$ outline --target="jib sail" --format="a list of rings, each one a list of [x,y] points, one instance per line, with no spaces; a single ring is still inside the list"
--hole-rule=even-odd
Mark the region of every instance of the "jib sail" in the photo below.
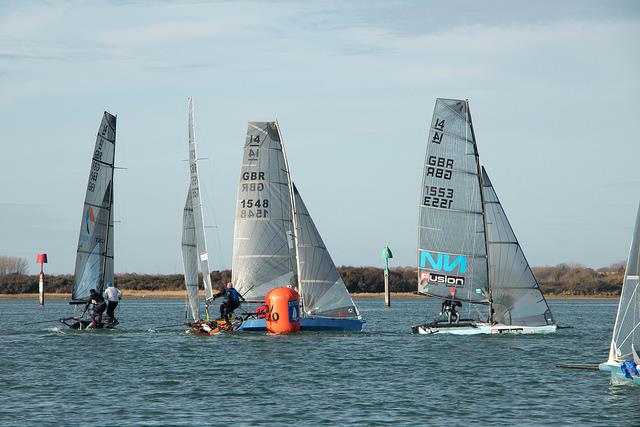
[[[495,321],[508,325],[516,324],[522,326],[541,326],[553,324],[553,316],[534,276],[487,174],[483,166],[482,171],[483,192],[487,227],[487,242],[489,253],[489,265],[491,282],[490,286],[493,303]]]
[[[628,260],[614,328],[609,357],[609,362],[620,362],[624,360],[632,360],[639,350],[640,344],[640,287],[639,283],[640,265],[640,206],[638,211]]]
[[[336,318],[355,318],[359,317],[358,311],[346,288],[345,284],[338,271],[303,201],[295,185],[293,185],[296,215],[298,256],[299,262],[300,290],[303,300],[303,308],[305,313],[311,316],[318,316]]]
[[[192,203],[191,192],[189,189],[183,213],[182,246],[181,244],[184,276],[187,293],[187,302],[192,321],[200,320],[198,287],[198,253],[196,239],[196,235]]]

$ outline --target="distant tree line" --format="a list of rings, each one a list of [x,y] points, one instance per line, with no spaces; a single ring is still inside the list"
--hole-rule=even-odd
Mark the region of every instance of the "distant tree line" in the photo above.
[[[624,272],[624,263],[620,263],[596,270],[577,264],[561,264],[554,266],[534,267],[533,271],[544,293],[551,295],[599,295],[614,296],[620,293]],[[181,274],[165,275],[154,275],[126,273],[116,275],[115,280],[117,286],[122,289],[139,290],[184,290],[184,279]],[[375,293],[384,291],[384,283],[383,268],[342,266],[338,269],[350,293]],[[0,294],[34,293],[38,291],[38,277],[35,275],[11,274],[0,274]],[[394,292],[412,292],[417,290],[417,269],[409,267],[392,268],[389,277],[390,289]],[[45,290],[49,293],[70,293],[73,286],[73,275],[48,275]],[[231,273],[228,269],[210,273],[214,287],[223,285],[231,280]]]
[[[23,258],[19,257],[9,256],[0,256],[0,276],[11,275],[23,275],[27,274],[28,264],[27,260]]]
[[[545,294],[566,295],[592,295],[615,296],[619,295],[621,291],[625,269],[625,263],[621,262],[596,270],[576,263],[568,264],[565,263],[554,266],[536,267],[532,268],[534,274],[538,280],[542,289]]]

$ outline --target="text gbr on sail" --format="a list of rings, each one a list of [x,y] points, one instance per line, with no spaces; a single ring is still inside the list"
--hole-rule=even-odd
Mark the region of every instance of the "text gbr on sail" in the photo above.
[[[247,183],[243,182],[241,186],[241,191],[245,192],[250,191],[264,191],[264,184],[260,182],[253,182]],[[265,172],[244,172],[242,175],[242,181],[256,181],[265,179]]]

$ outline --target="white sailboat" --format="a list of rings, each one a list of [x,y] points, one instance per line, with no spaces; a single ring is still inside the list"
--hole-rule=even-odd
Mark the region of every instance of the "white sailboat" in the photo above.
[[[637,353],[640,345],[640,208],[639,206],[626,269],[611,342],[609,356],[607,361],[599,365],[600,370],[610,372],[612,382],[619,383],[629,383],[640,385],[640,377],[637,373],[637,365],[640,365],[640,358]]]
[[[94,148],[82,215],[75,266],[74,283],[70,304],[77,307],[86,304],[92,289],[98,293],[102,294],[107,283],[114,281],[113,184],[113,178],[115,155],[116,131],[116,117],[105,111],[97,136]],[[64,324],[74,329],[84,329],[90,326],[96,328],[109,327],[113,326],[107,316],[103,315],[101,321],[91,325],[91,320],[87,318],[84,311],[82,314],[59,320]]]
[[[249,122],[238,191],[234,236],[234,248],[232,269],[234,286],[247,301],[263,302],[268,290],[279,287],[290,287],[296,289],[300,295],[302,309],[301,330],[337,330],[360,331],[364,322],[333,262],[297,189],[292,183],[278,122]],[[266,331],[266,319],[249,319],[244,320],[240,328],[246,331]]]
[[[554,333],[557,327],[550,310],[513,231],[486,171],[480,167],[478,152],[468,104],[465,100],[437,99],[427,145],[419,206],[418,292],[453,302],[487,307],[486,318],[460,319],[458,323],[440,319],[412,327],[413,332],[423,334],[453,334],[460,335],[518,333]]]
[[[193,99],[188,97],[188,138],[190,179],[183,214],[182,241],[182,258],[187,296],[187,323],[194,333],[207,333],[216,332],[217,326],[212,323],[209,314],[208,303],[213,296],[209,265],[209,258],[203,220],[202,201],[200,193],[194,125],[194,114]],[[200,314],[200,307],[198,277],[198,271],[202,272],[205,294],[205,302],[204,319]]]

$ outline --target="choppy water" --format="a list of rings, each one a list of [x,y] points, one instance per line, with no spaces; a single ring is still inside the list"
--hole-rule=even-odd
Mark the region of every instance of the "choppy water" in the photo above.
[[[435,313],[438,302],[425,299],[394,300],[392,308],[385,308],[379,299],[361,299],[357,302],[368,322],[363,333],[302,333],[285,337],[251,333],[197,338],[171,329],[149,330],[153,327],[182,320],[184,302],[176,300],[124,300],[119,315],[121,329],[84,332],[56,328],[56,324],[25,326],[25,322],[59,317],[69,312],[65,301],[48,301],[44,309],[32,301],[0,301],[0,425],[258,425],[357,425],[361,424],[434,425],[638,425],[637,409],[640,387],[612,386],[605,372],[556,369],[555,362],[598,362],[606,358],[616,306],[616,301],[550,301],[551,308],[560,323],[577,326],[552,336],[418,336],[410,334],[410,325],[426,320],[426,312]]]

